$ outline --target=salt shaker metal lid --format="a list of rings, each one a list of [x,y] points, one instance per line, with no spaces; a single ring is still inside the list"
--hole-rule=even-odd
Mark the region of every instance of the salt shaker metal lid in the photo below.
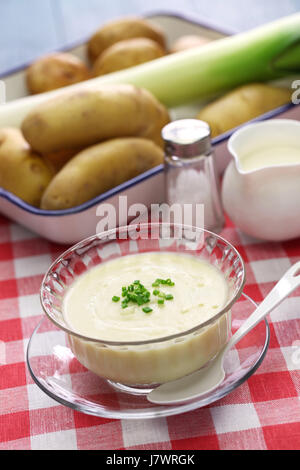
[[[174,121],[164,127],[162,131],[162,137],[165,143],[165,150],[166,156],[182,158],[191,158],[211,153],[211,131],[209,125],[203,121],[195,119],[183,119]]]

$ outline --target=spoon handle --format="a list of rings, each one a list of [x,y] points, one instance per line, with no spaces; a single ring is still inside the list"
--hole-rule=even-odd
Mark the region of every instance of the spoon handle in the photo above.
[[[268,295],[257,308],[253,314],[248,318],[231,338],[226,347],[226,350],[228,350],[239,341],[282,301],[300,285],[300,260],[290,268],[275,286]]]

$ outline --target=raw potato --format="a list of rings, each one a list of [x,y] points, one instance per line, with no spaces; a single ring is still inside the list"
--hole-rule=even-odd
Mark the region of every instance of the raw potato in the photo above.
[[[164,56],[165,52],[161,46],[156,42],[147,38],[135,38],[121,41],[106,49],[98,58],[94,63],[93,72],[93,76],[99,76],[110,73],[129,68]]]
[[[136,17],[129,17],[109,22],[93,34],[88,43],[88,53],[91,60],[93,62],[102,54],[104,50],[116,43],[123,40],[143,37],[151,39],[157,42],[165,50],[165,35],[161,29],[147,21]]]
[[[94,90],[69,91],[58,97],[43,103],[29,113],[23,122],[22,127],[23,134],[33,149],[43,154],[47,154],[64,150],[81,149],[111,138],[136,136],[152,139],[158,143],[161,143],[160,131],[170,120],[168,112],[164,106],[160,104],[154,96],[146,90],[129,85],[121,85],[107,86]]]
[[[26,75],[27,86],[31,94],[38,94],[70,85],[86,80],[90,78],[90,73],[87,67],[80,59],[73,55],[68,53],[55,53],[44,56],[35,62],[26,70]]]
[[[43,193],[53,177],[53,173],[48,166],[39,155],[35,154],[30,148],[19,129],[11,128],[4,128],[0,130],[0,186],[6,190],[14,194],[29,204],[35,206],[39,206],[41,199]]]
[[[78,151],[70,150],[65,150],[67,151],[61,150],[63,151],[60,151],[44,155],[43,154],[43,158],[52,169],[53,169],[54,173],[56,173],[72,158],[77,154],[79,150]]]
[[[182,52],[182,51],[196,47],[202,46],[211,42],[213,41],[211,39],[195,35],[185,35],[187,36],[182,36],[174,42],[174,43],[170,51],[172,53]]]
[[[60,210],[70,208],[79,205],[156,166],[163,162],[163,150],[152,142],[150,140],[138,138],[121,138],[107,141],[89,148],[81,152],[71,159],[54,178],[48,187],[43,196],[41,204],[41,209],[54,210]]]
[[[275,87],[258,83],[254,83],[247,85],[241,86],[210,104],[201,110],[197,118],[208,123],[211,127],[212,137],[215,137],[228,131],[271,110],[288,103],[291,99],[291,91],[287,89]]]

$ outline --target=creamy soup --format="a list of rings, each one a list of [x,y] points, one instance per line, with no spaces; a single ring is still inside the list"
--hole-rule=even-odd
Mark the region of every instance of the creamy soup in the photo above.
[[[280,165],[295,164],[300,163],[300,147],[290,147],[286,146],[284,147],[276,147],[261,149],[249,154],[245,155],[240,158],[240,165],[243,171],[251,171],[257,169],[274,165]]]
[[[83,365],[95,373],[112,381],[131,385],[161,383],[181,377],[198,369],[216,355],[227,340],[230,327],[230,311],[205,327],[197,329],[194,333],[170,340],[151,343],[152,340],[187,331],[216,315],[228,301],[229,289],[224,276],[215,266],[191,256],[172,253],[146,253],[126,256],[98,265],[80,276],[68,290],[63,301],[63,313],[66,323],[73,331],[96,340],[123,342],[119,345],[105,345],[100,342],[85,340],[74,335],[69,335],[69,343],[74,354]],[[126,345],[126,342],[149,341],[142,345]]]
[[[92,269],[78,279],[70,289],[64,299],[63,308],[64,317],[68,325],[77,332],[86,336],[104,340],[117,341],[132,341],[147,340],[167,336],[185,331],[207,320],[217,313],[225,304],[228,296],[228,287],[223,275],[219,270],[207,262],[199,260],[193,257],[175,254],[168,254],[148,253],[123,257],[100,265]],[[131,301],[124,305],[122,293],[122,288],[133,285],[133,292],[138,289],[141,284],[150,294],[141,305]],[[155,281],[160,278],[164,282],[171,281],[167,285]]]

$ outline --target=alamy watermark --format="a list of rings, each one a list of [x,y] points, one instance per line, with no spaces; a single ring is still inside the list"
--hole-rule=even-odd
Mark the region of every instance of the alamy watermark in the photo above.
[[[165,240],[186,238],[184,239],[194,242],[200,242],[203,237],[203,230],[198,230],[204,228],[204,204],[181,204],[177,203],[170,205],[165,203],[159,204],[153,204],[149,207],[141,203],[129,204],[127,196],[119,196],[118,200],[118,204],[100,204],[96,210],[96,214],[99,219],[96,228],[96,233],[105,233],[113,231],[107,235],[111,240],[112,238],[137,240],[138,239],[154,239],[161,238]],[[114,231],[115,227],[122,227],[122,230]]]

